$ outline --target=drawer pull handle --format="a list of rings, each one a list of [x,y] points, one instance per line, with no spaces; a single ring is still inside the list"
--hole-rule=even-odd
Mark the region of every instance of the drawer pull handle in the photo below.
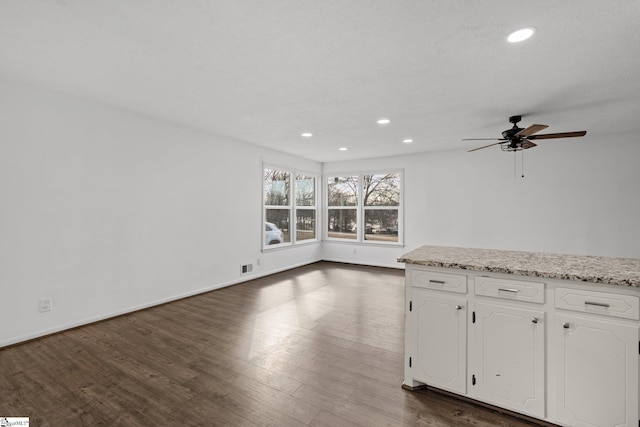
[[[585,301],[584,305],[590,305],[600,307],[609,308],[610,306],[610,305],[606,303],[602,303],[587,301]]]
[[[455,306],[456,310],[460,310],[464,307],[460,305],[459,305],[457,305]]]
[[[445,281],[437,280],[431,280],[430,278],[429,283],[441,285],[444,285],[445,283]]]
[[[531,321],[532,323],[537,324],[539,320],[537,319],[539,318],[533,317]]]
[[[563,328],[565,329],[569,329],[571,325],[569,324],[571,323],[565,322],[563,324]]]
[[[506,292],[517,293],[518,291],[518,289],[506,288],[499,288],[498,291],[502,291]]]

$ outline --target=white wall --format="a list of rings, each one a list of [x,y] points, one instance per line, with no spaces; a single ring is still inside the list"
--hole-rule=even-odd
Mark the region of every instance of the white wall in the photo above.
[[[323,165],[324,173],[402,168],[405,172],[405,247],[400,249],[334,244],[323,244],[323,259],[393,266],[398,255],[425,244],[640,258],[640,169],[637,164],[640,159],[640,141],[637,136],[611,135],[606,138],[589,135],[585,138],[541,141],[537,147],[524,153],[525,178],[514,177],[514,155],[494,147],[471,153],[461,150],[379,159],[327,163]],[[521,159],[518,153],[517,166],[519,173]]]
[[[513,155],[492,148],[469,154],[462,150],[378,159],[321,164],[204,133],[0,78],[0,307],[0,347],[84,323],[322,259],[395,267],[398,255],[426,244],[633,257],[640,257],[640,167],[640,141],[635,137],[620,135],[543,142],[525,154],[526,178],[513,177]],[[261,254],[261,162],[325,173],[403,168],[405,175],[405,247],[385,247],[327,242]],[[39,314],[38,299],[52,296],[54,311]],[[254,263],[254,276],[240,276],[240,264]]]
[[[0,260],[0,347],[58,330],[321,259],[319,244],[261,254],[261,173],[262,161],[321,173],[321,164],[192,130],[153,119],[6,80],[0,79]],[[53,297],[53,312],[38,313],[38,299]],[[254,276],[240,276],[240,264],[254,263]]]

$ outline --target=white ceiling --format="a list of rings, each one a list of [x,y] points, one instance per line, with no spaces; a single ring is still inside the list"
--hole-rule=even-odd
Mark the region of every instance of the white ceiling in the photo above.
[[[640,133],[640,0],[539,0],[535,1],[491,0],[112,0],[0,0],[0,74],[237,140],[254,143],[322,162],[394,155],[433,150],[473,148],[479,144],[459,140],[471,137],[496,137],[509,126],[508,116],[523,114],[522,128],[537,122],[550,125],[546,132],[588,130],[587,138],[606,141],[612,134]],[[534,38],[516,45],[505,42],[509,31],[528,25],[538,28]],[[383,116],[393,120],[387,127],[375,124]],[[310,140],[299,136],[304,130],[315,134]],[[568,140],[548,140],[543,144],[560,144]],[[400,142],[409,136],[415,140],[411,145]]]

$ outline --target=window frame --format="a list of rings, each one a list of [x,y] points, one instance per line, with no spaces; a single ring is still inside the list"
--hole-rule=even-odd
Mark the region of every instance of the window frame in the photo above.
[[[320,195],[318,180],[321,178],[319,174],[303,170],[287,167],[278,166],[270,163],[263,163],[262,167],[261,182],[262,186],[261,195],[262,199],[261,203],[262,207],[261,238],[261,251],[265,252],[304,245],[318,243],[321,241],[319,231],[319,225],[321,222],[321,217],[318,202]],[[287,173],[289,174],[289,184],[288,205],[265,205],[265,170],[275,170]],[[267,209],[288,210],[289,226],[289,240],[291,241],[272,245],[265,244],[265,224],[267,221]],[[298,240],[297,235],[297,211],[307,211],[311,210],[315,212],[315,220],[313,228],[315,238]],[[309,178],[313,178],[313,205],[302,205],[298,206],[297,199],[297,181],[300,176]]]
[[[332,210],[355,211],[356,225],[360,223],[360,212],[359,205],[362,191],[361,190],[361,176],[352,172],[351,174],[336,174],[331,176],[332,178],[343,177],[341,178],[351,177],[351,178],[355,177],[357,181],[356,192],[355,196],[356,202],[355,204],[334,205],[329,205],[329,201],[328,199],[331,193],[329,187],[329,177],[324,177],[325,193],[324,202],[326,206],[324,211],[326,222],[324,225],[323,238],[326,240],[330,240],[354,242],[358,241],[358,230],[356,227],[356,233],[353,237],[343,238],[329,237],[328,227],[331,216],[328,211]]]
[[[376,170],[341,172],[323,174],[323,210],[324,216],[322,236],[323,240],[333,243],[360,244],[371,245],[404,247],[404,169],[378,169]],[[363,190],[364,182],[364,176],[371,175],[386,175],[389,174],[397,174],[399,178],[399,202],[397,206],[380,206],[376,205],[364,206],[364,194]],[[391,241],[387,242],[378,240],[366,240],[365,226],[363,226],[367,210],[398,210],[398,241]],[[357,189],[357,204],[354,206],[330,206],[328,199],[330,195],[329,190],[329,179],[338,177],[357,177],[358,182]],[[356,239],[348,238],[330,237],[328,228],[329,224],[329,209],[356,209]]]

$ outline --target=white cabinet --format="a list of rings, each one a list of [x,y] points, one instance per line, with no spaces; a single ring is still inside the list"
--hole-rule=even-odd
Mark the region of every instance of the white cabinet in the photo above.
[[[467,318],[466,299],[459,297],[431,293],[420,290],[415,290],[412,297],[410,314],[412,318],[413,328],[411,340],[415,345],[411,358],[411,375],[413,379],[422,382],[450,391],[462,394],[466,393]]]
[[[472,377],[472,395],[487,402],[509,409],[541,418],[545,417],[545,311],[481,302],[476,302],[473,308],[473,346],[471,350],[472,358],[470,362],[473,366],[470,373]]]
[[[639,339],[638,326],[617,322],[601,316],[583,316],[563,313],[556,316],[554,331],[556,338],[557,393],[556,405],[558,421],[571,426],[604,426],[629,427],[638,425],[638,363]]]
[[[493,273],[407,265],[406,278],[406,339],[405,388],[415,388],[425,384],[563,426],[600,427],[634,427],[639,425],[640,377],[640,288],[600,285],[561,280]]]

